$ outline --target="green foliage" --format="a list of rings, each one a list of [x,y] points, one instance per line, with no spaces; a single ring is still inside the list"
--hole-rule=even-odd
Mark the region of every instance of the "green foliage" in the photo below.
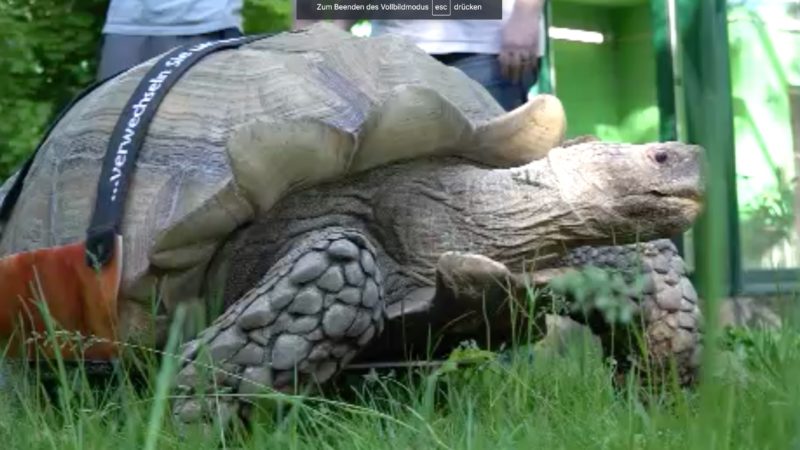
[[[0,41],[0,180],[7,178],[37,146],[42,134],[58,112],[80,91],[94,81],[102,37],[101,32],[109,0],[0,0],[0,27],[4,36]],[[245,32],[249,34],[277,32],[290,28],[291,0],[246,0],[243,11]]]
[[[792,361],[800,360],[800,333],[789,333],[779,330],[768,328],[756,328],[752,329],[740,327],[731,327],[726,329],[722,343],[725,349],[731,352],[731,355],[751,370],[764,370],[773,375],[779,372],[781,367],[785,366]]]
[[[534,360],[521,353],[506,363],[470,345],[459,350],[450,361],[470,363],[455,369],[451,364],[438,369],[413,370],[368,377],[341,390],[341,394],[288,396],[266,393],[257,406],[257,421],[247,434],[227,433],[213,426],[208,433],[176,428],[167,415],[155,416],[168,398],[158,387],[167,385],[154,364],[151,379],[139,385],[122,373],[119,381],[90,389],[71,372],[57,385],[68,386],[72,404],[48,401],[33,373],[6,374],[0,396],[0,436],[5,448],[81,449],[90,448],[141,449],[148,440],[157,448],[186,449],[252,448],[325,449],[484,449],[546,448],[565,449],[789,449],[800,445],[800,386],[796,381],[800,373],[800,335],[795,327],[772,331],[736,330],[729,333],[729,349],[739,346],[746,351],[728,351],[732,365],[707,378],[721,388],[708,400],[718,408],[704,410],[697,407],[703,399],[696,391],[666,390],[660,394],[644,392],[625,382],[615,388],[612,370],[603,361],[600,353],[589,348],[571,347],[566,354],[539,352]]]
[[[4,37],[0,42],[0,129],[0,179],[7,177],[35,147],[42,133],[59,109],[94,78],[100,36],[107,0],[66,1],[62,0],[5,0],[0,3],[0,26]]]
[[[743,250],[743,257],[751,264],[760,265],[762,258],[771,250],[781,243],[791,238],[794,231],[794,220],[795,216],[794,205],[795,192],[794,188],[795,180],[789,180],[782,168],[775,168],[775,184],[773,188],[764,192],[742,208],[741,214],[743,218],[741,227]]]
[[[607,322],[611,323],[628,324],[633,318],[634,306],[628,299],[641,291],[643,284],[643,279],[638,279],[631,283],[627,281],[621,273],[590,266],[580,270],[572,271],[556,279],[551,283],[551,287],[557,295],[568,295],[573,299],[572,306],[573,312],[587,313],[593,310],[600,311]]]
[[[246,34],[270,33],[283,31],[289,29],[291,25],[291,9],[292,4],[291,0],[246,0],[243,9],[244,30]]]

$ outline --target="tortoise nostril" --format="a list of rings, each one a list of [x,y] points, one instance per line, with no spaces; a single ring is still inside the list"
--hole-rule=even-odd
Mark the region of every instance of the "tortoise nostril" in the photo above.
[[[657,163],[664,163],[666,162],[668,158],[668,154],[663,151],[659,151],[655,153],[654,158]]]

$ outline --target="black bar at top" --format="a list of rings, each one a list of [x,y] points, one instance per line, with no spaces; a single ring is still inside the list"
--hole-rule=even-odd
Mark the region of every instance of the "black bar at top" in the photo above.
[[[457,20],[497,20],[502,19],[502,2],[498,0],[297,0],[297,19],[304,20]]]

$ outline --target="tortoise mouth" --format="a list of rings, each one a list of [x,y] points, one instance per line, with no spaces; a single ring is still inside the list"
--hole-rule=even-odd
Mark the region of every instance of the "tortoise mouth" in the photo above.
[[[668,192],[653,189],[647,192],[645,195],[651,197],[661,200],[668,199],[679,201],[684,201],[699,204],[703,204],[703,197],[702,193],[694,189],[679,189],[674,191]]]
[[[635,220],[646,217],[653,227],[665,229],[684,228],[693,222],[703,209],[703,203],[702,194],[696,190],[684,190],[667,192],[659,190],[653,190],[628,196],[620,211],[624,217]]]

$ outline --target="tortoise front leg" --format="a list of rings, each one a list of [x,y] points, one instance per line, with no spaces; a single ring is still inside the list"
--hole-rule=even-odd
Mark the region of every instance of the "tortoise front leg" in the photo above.
[[[604,320],[602,312],[596,308],[589,307],[587,311],[575,313],[572,318],[589,326],[600,338],[607,355],[614,357],[622,370],[629,369],[631,365],[638,365],[652,381],[670,379],[673,367],[680,385],[690,385],[696,380],[701,348],[700,335],[701,312],[698,303],[698,296],[691,282],[686,275],[685,265],[673,243],[665,238],[644,243],[620,246],[582,247],[574,250],[565,257],[564,264],[574,267],[592,266],[621,273],[627,282],[633,282],[636,276],[643,282],[642,290],[625,293],[638,312],[628,326],[613,326]]]
[[[507,266],[486,256],[468,253],[448,252],[440,257],[437,267],[437,291],[431,314],[438,318],[443,333],[458,335],[467,332],[480,338],[476,339],[490,347],[504,343],[513,338],[540,339],[545,331],[545,314],[552,299],[531,295],[560,271],[546,270],[531,275],[513,274]],[[512,336],[525,328],[530,328],[531,336]]]
[[[437,261],[435,286],[421,287],[412,291],[403,299],[387,306],[387,323],[385,331],[375,341],[368,351],[359,356],[359,360],[372,362],[410,358],[444,357],[464,340],[474,340],[481,346],[496,348],[518,338],[538,340],[546,331],[545,315],[551,299],[543,297],[534,304],[529,301],[529,289],[541,288],[560,271],[556,270],[544,271],[528,276],[512,274],[507,266],[484,255],[460,252],[446,252]]]
[[[266,273],[258,284],[234,303],[208,328],[182,348],[183,364],[176,381],[181,395],[174,405],[174,414],[181,423],[204,422],[219,414],[217,407],[221,406],[221,421],[226,422],[238,413],[245,420],[247,408],[242,407],[248,400],[247,396],[270,388],[283,391],[291,389],[295,384],[324,383],[341,370],[373,337],[382,331],[385,311],[384,306],[382,279],[375,261],[375,249],[360,232],[340,229],[329,229],[312,233],[298,240],[293,249]],[[214,370],[205,370],[209,362]]]

